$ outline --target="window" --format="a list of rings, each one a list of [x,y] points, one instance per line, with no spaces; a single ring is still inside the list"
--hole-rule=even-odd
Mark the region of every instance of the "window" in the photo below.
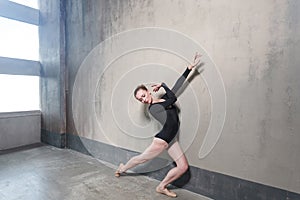
[[[38,26],[25,23],[14,20],[8,19],[0,16],[0,52],[0,56],[4,57],[17,58],[31,60],[39,60],[39,43],[38,30]]]
[[[33,69],[37,66],[35,61],[39,61],[39,43],[38,26],[31,24],[31,22],[26,23],[20,21],[26,21],[30,15],[26,15],[27,13],[28,7],[35,8],[30,10],[36,12],[38,7],[37,0],[13,0],[3,2],[4,7],[0,10],[0,16],[0,56],[5,58],[1,58],[0,75],[0,92],[1,96],[0,101],[0,112],[9,112],[33,110],[40,110],[40,98],[39,73],[34,72],[27,76],[28,72],[28,68]],[[35,19],[38,19],[38,12],[37,14]],[[12,74],[20,74],[18,75],[9,75]],[[21,10],[23,12],[17,12]],[[18,59],[20,59],[26,60],[24,61]]]
[[[0,112],[26,111],[27,110],[40,110],[39,95],[39,77],[37,76],[10,75],[0,74],[0,92],[1,96],[0,101]]]
[[[37,9],[38,9],[38,0],[10,0],[10,1],[20,4],[30,7]]]

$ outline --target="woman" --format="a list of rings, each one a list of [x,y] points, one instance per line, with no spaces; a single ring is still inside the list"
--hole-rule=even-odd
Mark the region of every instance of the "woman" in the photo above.
[[[162,130],[157,134],[155,136],[151,145],[141,154],[137,156],[131,158],[125,165],[121,163],[115,174],[116,177],[119,177],[121,173],[127,172],[127,170],[152,159],[162,153],[162,151],[167,150],[172,159],[176,162],[176,166],[169,171],[166,176],[157,187],[156,190],[159,193],[164,194],[170,197],[177,197],[176,193],[167,189],[168,184],[179,178],[181,175],[185,173],[188,168],[188,163],[186,158],[177,140],[171,144],[170,143],[176,135],[179,129],[179,120],[177,111],[177,107],[173,104],[177,101],[176,93],[180,88],[183,84],[191,70],[200,63],[200,54],[196,53],[193,63],[189,65],[183,74],[179,78],[171,90],[167,86],[165,83],[158,84],[152,85],[154,92],[157,92],[162,86],[166,92],[161,98],[154,98],[146,87],[143,85],[138,86],[134,91],[134,95],[137,100],[145,104],[149,104],[149,111],[153,117],[159,121],[163,126]]]

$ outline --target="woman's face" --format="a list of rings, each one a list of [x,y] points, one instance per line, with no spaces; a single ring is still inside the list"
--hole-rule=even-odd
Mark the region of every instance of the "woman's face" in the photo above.
[[[152,97],[150,92],[142,89],[138,90],[135,97],[136,97],[136,99],[143,103],[147,104],[151,104],[152,102]]]

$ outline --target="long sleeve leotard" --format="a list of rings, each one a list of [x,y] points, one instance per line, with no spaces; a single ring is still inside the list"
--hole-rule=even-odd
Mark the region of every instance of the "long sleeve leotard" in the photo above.
[[[174,104],[177,100],[176,94],[183,84],[191,70],[187,68],[184,72],[179,78],[171,90],[168,87],[165,83],[162,83],[162,87],[164,88],[166,92],[161,98],[165,100],[165,101],[157,103],[154,103],[149,106],[149,111],[154,118],[160,122],[163,126],[162,130],[154,136],[161,139],[162,139],[168,143],[169,143],[173,140],[177,133],[179,129],[179,120],[177,108]]]

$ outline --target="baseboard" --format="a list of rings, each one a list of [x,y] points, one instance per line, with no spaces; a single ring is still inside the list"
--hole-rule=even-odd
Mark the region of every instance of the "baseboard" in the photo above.
[[[51,132],[47,130],[43,129],[41,129],[41,142],[47,144],[60,148],[65,148],[66,146],[66,134],[64,133],[57,133]]]
[[[42,143],[35,143],[33,144],[32,144],[21,146],[8,149],[2,150],[0,150],[0,155],[2,155],[12,153],[21,151],[26,150],[27,150],[40,147],[45,145]]]

